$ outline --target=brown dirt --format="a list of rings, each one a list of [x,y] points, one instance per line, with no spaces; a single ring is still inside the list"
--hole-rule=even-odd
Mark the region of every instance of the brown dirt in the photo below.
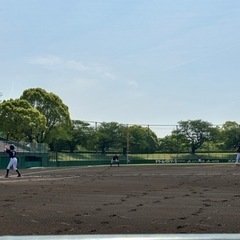
[[[11,169],[9,178],[4,179],[5,170],[1,170],[0,187],[1,194],[0,199],[0,235],[33,235],[74,234],[132,234],[175,233],[240,233],[240,168],[233,165],[165,165],[137,166],[124,165],[120,166],[82,167],[31,169],[20,169],[23,176],[17,179],[15,172]]]

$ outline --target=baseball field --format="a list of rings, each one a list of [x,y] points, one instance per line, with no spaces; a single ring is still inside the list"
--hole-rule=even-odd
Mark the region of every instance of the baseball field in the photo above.
[[[240,233],[240,167],[230,164],[209,164],[181,165],[174,164],[170,165],[124,165],[86,167],[44,168],[20,169],[22,177],[17,179],[15,171],[11,170],[9,178],[4,178],[5,170],[0,170],[0,221],[0,235],[45,235],[80,234],[152,234],[157,233],[161,234],[168,233]]]

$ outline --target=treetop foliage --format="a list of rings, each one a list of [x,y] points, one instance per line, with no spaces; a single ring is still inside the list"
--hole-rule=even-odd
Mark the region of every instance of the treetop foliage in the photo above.
[[[40,112],[46,117],[47,121],[47,127],[50,128],[59,123],[69,123],[70,125],[70,118],[68,108],[62,101],[58,96],[50,92],[50,93],[46,92],[44,89],[38,88],[32,88],[24,91],[20,99],[23,99],[29,102],[33,108],[37,109]]]
[[[46,120],[45,116],[40,113],[37,109],[32,108],[30,104],[26,100],[14,99],[16,100],[10,99],[10,100],[2,102],[0,106],[0,120],[3,124],[1,130],[5,132],[9,132],[13,135],[16,140],[21,140],[26,138],[30,141],[37,137],[38,131],[46,131]]]

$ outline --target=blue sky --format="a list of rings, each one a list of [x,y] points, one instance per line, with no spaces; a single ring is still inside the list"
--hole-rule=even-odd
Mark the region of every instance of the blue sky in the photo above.
[[[240,111],[238,107],[240,100],[240,1],[236,0],[50,0],[0,0],[0,91],[3,95],[2,99],[18,98],[25,89],[40,87],[59,96],[68,107],[72,119],[78,119],[88,121],[108,122],[113,121],[128,124],[146,124],[173,125],[182,120],[191,120],[200,119],[216,124],[222,124],[227,121],[235,121],[240,123]]]

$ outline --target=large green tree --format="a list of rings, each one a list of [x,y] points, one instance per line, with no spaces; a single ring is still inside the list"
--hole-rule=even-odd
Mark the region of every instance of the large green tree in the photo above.
[[[179,141],[176,135],[172,134],[170,135],[168,135],[163,138],[160,138],[159,141],[159,150],[162,152],[177,152],[185,149],[182,146],[181,141]]]
[[[220,137],[223,146],[223,150],[228,150],[233,149],[233,146],[240,143],[240,126],[237,122],[233,121],[228,121],[224,123],[220,130],[221,136],[220,134],[221,139]]]
[[[37,109],[32,108],[32,106],[25,100],[15,99],[17,100],[9,99],[11,100],[3,101],[0,105],[0,114],[1,130],[6,133],[9,132],[12,139],[19,141],[23,139],[31,142],[36,139],[39,131],[46,131],[46,120],[45,116],[40,113]]]
[[[135,125],[128,127],[128,144],[130,152],[135,152],[148,153],[156,151],[158,147],[158,139],[156,135],[151,129],[147,127],[143,127],[138,125]]]
[[[200,148],[206,141],[210,141],[212,137],[213,128],[212,124],[206,121],[198,120],[188,120],[186,121],[180,121],[178,124],[178,129],[173,131],[173,134],[176,134],[181,142],[188,148],[190,148],[192,154],[195,154],[196,150]]]
[[[24,91],[20,98],[29,102],[33,108],[38,110],[39,112],[45,116],[47,129],[43,130],[39,128],[39,132],[37,141],[42,143],[43,142],[49,142],[50,136],[54,127],[62,124],[71,125],[71,122],[69,113],[68,108],[62,101],[58,96],[53,93],[49,93],[43,89],[39,88],[32,88]]]
[[[95,143],[98,149],[99,148],[104,155],[105,151],[110,150],[122,149],[122,144],[124,140],[124,136],[125,137],[126,140],[126,136],[123,135],[125,134],[125,127],[121,124],[114,122],[108,122],[110,123],[103,122],[97,127],[95,135]]]
[[[93,137],[94,129],[94,128],[90,126],[90,124],[83,121],[77,120],[72,120],[72,124],[70,125],[60,125],[56,126],[53,130],[54,134],[52,134],[52,139],[50,142],[50,149],[55,151],[60,150],[67,150],[71,152],[72,152],[78,148],[81,149],[88,150],[91,145]]]

